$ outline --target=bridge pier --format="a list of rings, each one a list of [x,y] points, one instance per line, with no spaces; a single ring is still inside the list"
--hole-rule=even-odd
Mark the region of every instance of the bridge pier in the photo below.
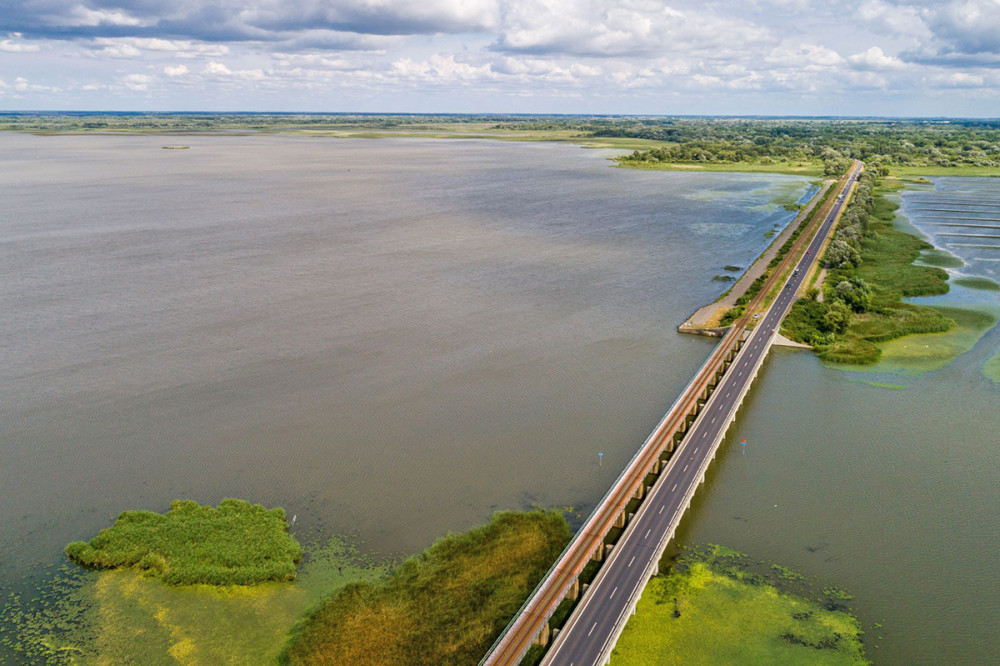
[[[541,647],[545,647],[548,645],[551,635],[551,631],[548,622],[545,622],[532,643]]]

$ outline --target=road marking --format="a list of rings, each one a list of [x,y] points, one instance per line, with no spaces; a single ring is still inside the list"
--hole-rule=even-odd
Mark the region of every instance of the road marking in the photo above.
[[[645,539],[648,538],[649,535],[651,531],[651,527],[650,530],[649,528],[643,538]],[[617,589],[616,587],[615,589]]]
[[[631,566],[635,559],[635,556],[633,556],[627,566],[627,567],[631,567]]]
[[[685,465],[684,470],[683,468],[682,473],[687,471],[689,465]]]
[[[715,423],[717,417],[713,417],[711,423]]]
[[[678,484],[675,483],[675,484],[672,489],[671,492],[674,492],[677,488]]]
[[[618,587],[617,585],[609,596],[609,601],[614,596],[617,591]]]
[[[695,448],[694,451],[695,455],[697,453],[699,449],[697,448]]]
[[[596,626],[597,622],[595,621],[593,625],[587,635],[588,637],[591,636],[591,635],[593,631]]]
[[[665,505],[661,505],[660,510],[659,509],[658,514],[661,514],[663,511],[665,507]]]

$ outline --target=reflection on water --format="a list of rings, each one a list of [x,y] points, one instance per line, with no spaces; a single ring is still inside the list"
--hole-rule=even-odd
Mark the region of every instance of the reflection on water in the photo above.
[[[176,497],[214,503],[228,495],[288,508],[302,537],[347,531],[379,552],[415,552],[443,533],[485,521],[491,509],[546,505],[592,506],[711,350],[710,341],[676,335],[674,326],[724,288],[710,279],[728,264],[745,265],[769,243],[764,233],[792,215],[773,202],[795,200],[806,180],[783,176],[640,172],[607,168],[603,153],[562,146],[468,142],[327,140],[269,137],[189,137],[190,151],[164,151],[157,137],[34,137],[0,134],[0,182],[6,207],[0,226],[2,356],[0,393],[0,571],[17,582],[37,565],[58,561],[65,542],[90,536],[123,509],[163,509]],[[876,657],[890,663],[983,662],[996,653],[997,587],[990,554],[1000,548],[996,390],[978,371],[975,353],[999,339],[995,329],[969,355],[899,392],[864,386],[804,355],[778,351],[769,361],[730,435],[750,442],[745,455],[723,454],[699,496],[683,539],[720,541],[854,590],[864,620],[887,622]]]

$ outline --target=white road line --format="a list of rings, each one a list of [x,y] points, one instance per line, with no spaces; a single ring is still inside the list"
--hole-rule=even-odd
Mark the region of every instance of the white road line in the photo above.
[[[649,535],[651,531],[651,527],[650,530],[649,528],[643,538],[645,539],[648,538]]]
[[[689,465],[685,465],[684,470],[683,468],[682,473],[687,471]]]
[[[593,625],[587,635],[589,637],[592,633],[594,629],[596,626],[597,622],[595,621]]]
[[[617,585],[609,596],[609,601],[614,596],[617,591],[618,587]]]
[[[672,489],[671,492],[674,492],[677,488],[678,484],[675,484]]]
[[[697,448],[695,448],[693,453],[697,454],[695,453],[697,453],[699,449]]]
[[[631,567],[631,566],[635,559],[635,556],[633,556],[627,566],[627,567]]]
[[[658,512],[658,515],[662,513],[664,508],[665,508],[665,505],[661,505],[661,506]]]

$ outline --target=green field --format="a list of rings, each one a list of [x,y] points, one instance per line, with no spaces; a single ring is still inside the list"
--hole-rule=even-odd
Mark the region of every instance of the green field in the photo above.
[[[612,655],[611,664],[626,666],[748,664],[785,666],[831,664],[867,664],[860,623],[841,603],[850,596],[831,589],[821,602],[779,590],[784,581],[795,586],[802,577],[782,567],[773,567],[771,576],[751,573],[744,564],[745,557],[715,546],[705,558],[681,559],[681,566],[674,566],[668,574],[655,577],[648,584]]]

